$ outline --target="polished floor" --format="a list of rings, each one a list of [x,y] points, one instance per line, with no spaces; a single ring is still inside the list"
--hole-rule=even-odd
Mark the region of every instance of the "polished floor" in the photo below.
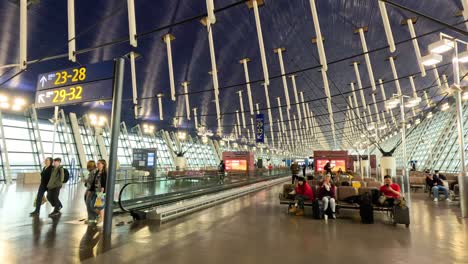
[[[50,205],[43,207],[40,218],[29,218],[34,192],[29,188],[0,185],[0,263],[204,263],[269,263],[392,263],[468,263],[468,220],[456,217],[459,211],[456,203],[439,202],[435,204],[427,199],[427,195],[420,193],[413,195],[412,223],[409,229],[402,226],[395,227],[389,224],[385,214],[380,214],[374,225],[361,225],[355,211],[345,211],[339,220],[326,221],[286,215],[286,208],[279,205],[277,195],[282,187],[278,186],[216,206],[162,225],[152,222],[132,223],[129,216],[117,216],[113,223],[123,222],[123,226],[114,226],[112,249],[103,252],[100,239],[101,227],[89,228],[80,221],[86,217],[81,188],[67,187],[61,195],[65,207],[61,218],[53,220],[47,217],[47,210],[51,210]]]

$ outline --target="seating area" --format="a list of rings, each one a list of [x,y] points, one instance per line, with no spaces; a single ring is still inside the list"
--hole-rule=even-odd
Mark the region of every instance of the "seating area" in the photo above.
[[[426,179],[427,173],[419,171],[410,171],[410,175],[409,179],[410,185],[410,189],[416,192],[417,190],[421,189],[425,192],[427,192],[430,197],[432,194],[429,189],[426,183]],[[459,187],[457,179],[458,175],[453,173],[441,173],[447,180],[443,180],[444,184],[449,190],[452,201],[453,200],[457,199],[459,195]]]
[[[359,179],[363,181],[353,181],[351,186],[343,186],[342,182],[337,184],[336,189],[336,193],[337,197],[336,202],[336,213],[339,214],[339,209],[349,209],[358,210],[360,206],[356,203],[351,203],[347,202],[347,198],[358,195],[361,195],[372,190],[378,190],[382,184],[378,182],[373,178],[367,178],[361,179],[360,177],[356,177],[353,179]],[[288,204],[288,210],[292,207],[294,203],[294,199],[288,199],[288,193],[295,188],[293,184],[284,184],[282,193],[279,194],[280,204]],[[308,183],[311,187],[315,197],[317,197],[321,182],[317,180],[309,180]],[[386,212],[391,211],[391,207],[377,206],[373,206],[374,211],[382,212]],[[303,206],[312,206],[312,201],[306,201]]]

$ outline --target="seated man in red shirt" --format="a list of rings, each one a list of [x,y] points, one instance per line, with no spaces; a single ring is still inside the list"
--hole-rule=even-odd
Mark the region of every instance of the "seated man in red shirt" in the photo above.
[[[393,206],[396,199],[399,199],[401,194],[401,190],[399,185],[392,182],[391,176],[387,175],[385,176],[384,177],[384,185],[380,187],[380,191],[382,195],[386,197],[385,201],[382,203],[389,206]]]
[[[309,201],[315,200],[314,199],[314,195],[311,188],[307,182],[302,176],[298,176],[298,180],[297,185],[294,191],[289,194],[295,194],[295,206],[290,209],[289,212],[291,213],[295,213],[296,216],[303,216],[304,214],[304,201],[310,200]]]

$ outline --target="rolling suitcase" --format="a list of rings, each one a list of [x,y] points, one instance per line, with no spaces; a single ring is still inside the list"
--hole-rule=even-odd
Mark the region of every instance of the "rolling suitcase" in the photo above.
[[[364,224],[373,224],[374,222],[374,218],[372,202],[372,198],[370,193],[364,193],[361,198],[360,205],[359,209],[360,209],[361,222]]]
[[[397,205],[393,207],[393,223],[396,227],[397,224],[403,224],[407,227],[409,227],[410,221],[409,209],[407,206],[403,206]]]

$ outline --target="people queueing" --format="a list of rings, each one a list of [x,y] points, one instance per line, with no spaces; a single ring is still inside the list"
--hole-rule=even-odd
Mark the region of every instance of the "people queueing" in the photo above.
[[[336,219],[335,211],[336,207],[336,188],[334,184],[332,183],[330,175],[326,175],[318,192],[318,199],[322,201],[323,209],[323,217],[326,221],[328,218],[330,210],[332,219]]]
[[[307,201],[313,201],[314,199],[314,195],[311,188],[307,182],[302,176],[298,176],[297,179],[298,182],[296,188],[289,194],[294,195],[295,195],[295,203],[293,207],[288,211],[291,213],[295,213],[296,216],[303,216],[304,214],[304,202]]]
[[[291,172],[292,176],[292,184],[294,184],[294,183],[297,178],[299,174],[299,170],[300,170],[299,166],[297,162],[293,162],[291,166],[290,167]]]
[[[32,216],[38,216],[40,212],[40,209],[45,192],[47,192],[47,186],[49,182],[52,173],[53,167],[53,160],[50,156],[44,160],[44,166],[40,174],[41,175],[41,179],[36,198],[35,205],[35,210],[29,214]]]
[[[445,196],[446,201],[451,201],[448,194],[449,194],[449,191],[447,187],[445,187],[442,181],[439,177],[435,177],[434,175],[430,174],[429,173],[426,177],[426,182],[429,188],[431,188],[434,198],[433,202],[438,202],[439,200],[439,191],[443,191]]]
[[[86,204],[88,215],[88,221],[86,222],[90,225],[95,225],[98,223],[99,219],[103,220],[103,207],[96,207],[96,201],[100,194],[105,194],[105,190],[107,178],[107,162],[102,159],[97,162],[97,169],[92,172],[95,172],[89,175],[87,183],[88,183],[86,195]]]
[[[385,198],[386,199],[380,202],[384,205],[386,205],[392,207],[395,205],[395,200],[400,198],[401,194],[401,190],[399,185],[395,183],[392,182],[391,176],[385,174],[384,179],[384,185],[380,187],[380,191],[381,193]]]
[[[59,215],[62,208],[62,204],[59,198],[60,190],[63,184],[64,178],[64,170],[61,164],[61,158],[55,158],[53,163],[53,167],[49,181],[47,185],[47,198],[51,204],[54,208],[53,212],[48,215],[52,217]]]

